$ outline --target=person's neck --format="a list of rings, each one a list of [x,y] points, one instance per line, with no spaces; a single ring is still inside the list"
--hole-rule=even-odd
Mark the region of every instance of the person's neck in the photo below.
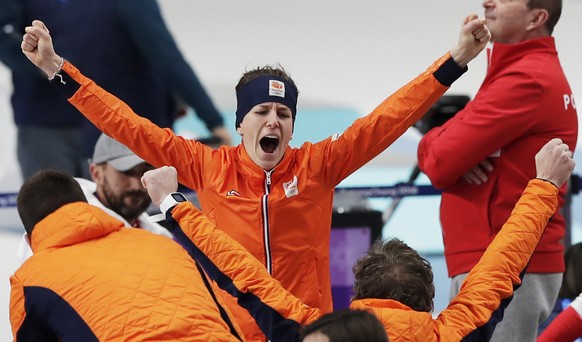
[[[524,37],[523,41],[534,39],[551,36],[545,28],[544,29],[540,29],[529,31],[525,38]]]
[[[546,29],[537,29],[524,32],[522,35],[516,35],[508,39],[497,39],[493,35],[491,42],[495,43],[504,44],[517,44],[525,42],[531,40],[551,36]]]

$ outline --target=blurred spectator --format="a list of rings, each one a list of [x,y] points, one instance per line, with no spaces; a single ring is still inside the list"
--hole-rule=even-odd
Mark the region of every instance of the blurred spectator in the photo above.
[[[171,127],[183,104],[193,108],[209,130],[226,144],[232,143],[230,135],[223,125],[223,119],[190,66],[183,57],[166,26],[156,0],[133,1],[129,0],[74,0],[54,1],[32,0],[0,0],[0,59],[12,72],[13,87],[12,104],[17,132],[17,155],[23,179],[40,169],[47,168],[62,170],[74,176],[88,177],[86,161],[91,156],[100,132],[50,86],[45,76],[26,60],[21,51],[20,45],[25,25],[39,18],[49,25],[55,34],[53,43],[66,58],[82,68],[85,73],[133,108],[136,112],[162,127]]]

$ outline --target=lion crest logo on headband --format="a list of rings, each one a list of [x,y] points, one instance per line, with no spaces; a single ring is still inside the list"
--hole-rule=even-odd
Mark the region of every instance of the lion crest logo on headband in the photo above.
[[[275,96],[285,98],[285,85],[283,82],[276,80],[270,80],[269,83],[269,96]]]

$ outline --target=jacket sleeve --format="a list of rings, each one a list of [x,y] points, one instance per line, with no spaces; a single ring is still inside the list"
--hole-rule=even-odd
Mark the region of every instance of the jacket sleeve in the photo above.
[[[582,337],[582,292],[567,308],[558,315],[542,333],[538,338],[536,342],[569,342],[573,341],[577,338]]]
[[[155,167],[160,167],[166,165],[175,165],[178,171],[179,182],[196,191],[200,191],[203,187],[203,178],[204,174],[201,170],[203,165],[209,165],[218,158],[213,158],[213,153],[219,153],[224,147],[215,151],[201,143],[175,135],[172,130],[160,128],[147,119],[138,115],[125,103],[96,84],[90,79],[86,77],[76,68],[70,62],[66,61],[62,71],[63,83],[57,80],[53,81],[55,85],[81,113],[101,131],[130,148],[136,154]],[[221,159],[216,162],[220,165],[224,165],[228,162]]]
[[[154,0],[135,1],[131,0],[121,0],[117,2],[119,16],[139,50],[149,63],[183,101],[195,110],[197,115],[205,124],[209,130],[224,124],[223,118],[217,109],[192,68],[184,58],[166,25],[162,16],[158,3]]]
[[[320,317],[320,311],[316,308],[309,307],[287,291],[277,280],[271,277],[262,264],[257,261],[243,246],[220,230],[211,222],[190,202],[184,202],[173,208],[169,221],[176,224],[171,231],[179,242],[202,267],[207,275],[222,288],[237,298],[238,303],[248,311],[268,338],[273,341],[296,339],[295,335],[301,325],[310,323]]]
[[[497,322],[491,317],[495,311],[499,309],[502,303],[513,295],[514,287],[521,283],[520,274],[526,266],[549,220],[556,210],[558,189],[550,183],[542,180],[535,179],[530,181],[508,220],[486,250],[479,262],[469,273],[458,294],[444,311],[435,319],[439,330],[446,331],[447,335],[456,336],[460,339],[472,333],[477,334],[487,334],[492,333],[494,326],[486,326]]]
[[[460,68],[448,53],[436,61],[426,70],[387,98],[368,115],[357,120],[340,135],[333,136],[315,145],[319,152],[319,159],[323,161],[322,166],[324,170],[325,183],[331,187],[335,186],[345,178],[382,152],[389,146],[426,113],[431,106],[441,97],[451,84],[465,72],[468,68]]]
[[[486,91],[481,91],[473,101],[443,125],[432,129],[421,139],[417,153],[419,167],[430,179],[434,187],[442,189],[454,184],[467,172],[484,160],[537,124],[538,118],[532,114],[538,106],[542,90],[541,85],[533,79],[531,75],[516,72],[503,78],[503,81],[497,81],[488,86]]]

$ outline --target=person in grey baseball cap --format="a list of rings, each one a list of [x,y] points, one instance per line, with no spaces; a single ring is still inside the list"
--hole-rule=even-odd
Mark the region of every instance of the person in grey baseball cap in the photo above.
[[[104,134],[101,134],[96,144],[91,162],[93,164],[100,164],[107,163],[116,170],[122,172],[128,171],[141,163],[145,163],[145,161],[133,153],[129,148]]]
[[[164,227],[153,221],[146,211],[150,205],[151,199],[141,184],[140,179],[145,172],[154,168],[136,155],[124,145],[106,135],[102,134],[97,141],[89,167],[90,175],[93,181],[82,178],[74,178],[80,185],[89,204],[99,207],[111,216],[123,222],[125,226],[144,229],[157,234],[173,238],[172,234]],[[23,262],[31,256],[32,252],[24,237],[17,250],[17,257]]]
[[[136,155],[124,145],[102,133],[97,142],[94,151],[93,157],[90,162],[89,171],[95,185],[94,195],[102,204],[121,216],[131,227],[140,227],[147,223],[139,219],[149,206],[151,201],[140,180],[143,173],[153,168],[152,166]]]

